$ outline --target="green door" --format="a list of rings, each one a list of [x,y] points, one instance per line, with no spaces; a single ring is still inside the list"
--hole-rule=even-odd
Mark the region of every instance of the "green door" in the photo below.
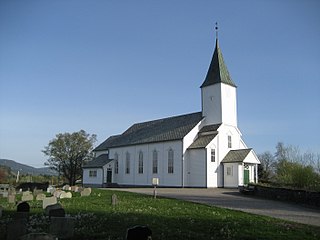
[[[107,169],[107,183],[112,183],[112,169]]]
[[[248,185],[249,183],[249,170],[245,169],[244,172],[244,185]]]

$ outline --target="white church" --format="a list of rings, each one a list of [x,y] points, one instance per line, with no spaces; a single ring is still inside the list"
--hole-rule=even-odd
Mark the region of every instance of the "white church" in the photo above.
[[[94,149],[95,159],[83,166],[83,185],[94,187],[123,186],[152,186],[154,180],[158,181],[159,186],[166,187],[200,187],[204,188],[229,187],[238,187],[245,186],[249,183],[254,183],[258,182],[257,167],[260,162],[253,150],[247,147],[241,137],[241,133],[237,126],[237,87],[231,78],[224,61],[217,39],[213,56],[205,79],[201,86],[202,110],[198,112],[134,124],[121,134],[111,136]]]

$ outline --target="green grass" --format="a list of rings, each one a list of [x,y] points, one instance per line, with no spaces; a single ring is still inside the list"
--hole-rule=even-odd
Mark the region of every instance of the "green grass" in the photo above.
[[[127,228],[137,225],[146,225],[150,227],[153,233],[153,240],[162,239],[195,239],[199,240],[218,239],[320,239],[320,227],[311,226],[279,220],[268,217],[260,216],[209,206],[177,200],[162,198],[154,199],[150,196],[107,190],[98,190],[94,189],[90,197],[81,197],[77,192],[72,199],[63,199],[59,201],[65,209],[67,215],[75,217],[76,222],[74,239],[124,239]],[[43,215],[41,202],[34,201],[30,203],[32,209],[30,214],[28,231],[32,232],[44,232],[48,231],[49,219]],[[4,212],[0,222],[0,239],[5,239],[5,227],[7,222],[11,219],[15,209],[14,204],[8,204],[5,199],[0,199],[0,203],[4,208]],[[113,193],[117,194],[119,201],[118,205],[114,207],[111,203],[111,197]]]

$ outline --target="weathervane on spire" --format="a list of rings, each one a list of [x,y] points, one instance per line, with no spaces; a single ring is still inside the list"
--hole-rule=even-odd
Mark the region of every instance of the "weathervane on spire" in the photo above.
[[[216,22],[215,25],[216,39],[218,39],[218,22]]]

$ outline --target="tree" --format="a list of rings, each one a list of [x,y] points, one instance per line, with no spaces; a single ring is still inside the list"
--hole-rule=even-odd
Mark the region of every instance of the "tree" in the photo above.
[[[270,181],[273,176],[275,171],[276,164],[274,156],[268,151],[258,155],[258,157],[261,163],[258,168],[259,172],[259,179],[266,181]]]
[[[55,138],[49,142],[49,143],[42,152],[49,157],[49,158],[45,164],[46,165],[50,166],[50,168],[57,171],[65,177],[70,185],[74,185],[77,180],[81,179],[82,175],[82,165],[84,161],[88,161],[93,158],[92,149],[93,151],[93,146],[96,140],[96,135],[92,134],[93,135],[87,134],[83,129],[78,132],[70,133],[61,133],[57,134]]]

